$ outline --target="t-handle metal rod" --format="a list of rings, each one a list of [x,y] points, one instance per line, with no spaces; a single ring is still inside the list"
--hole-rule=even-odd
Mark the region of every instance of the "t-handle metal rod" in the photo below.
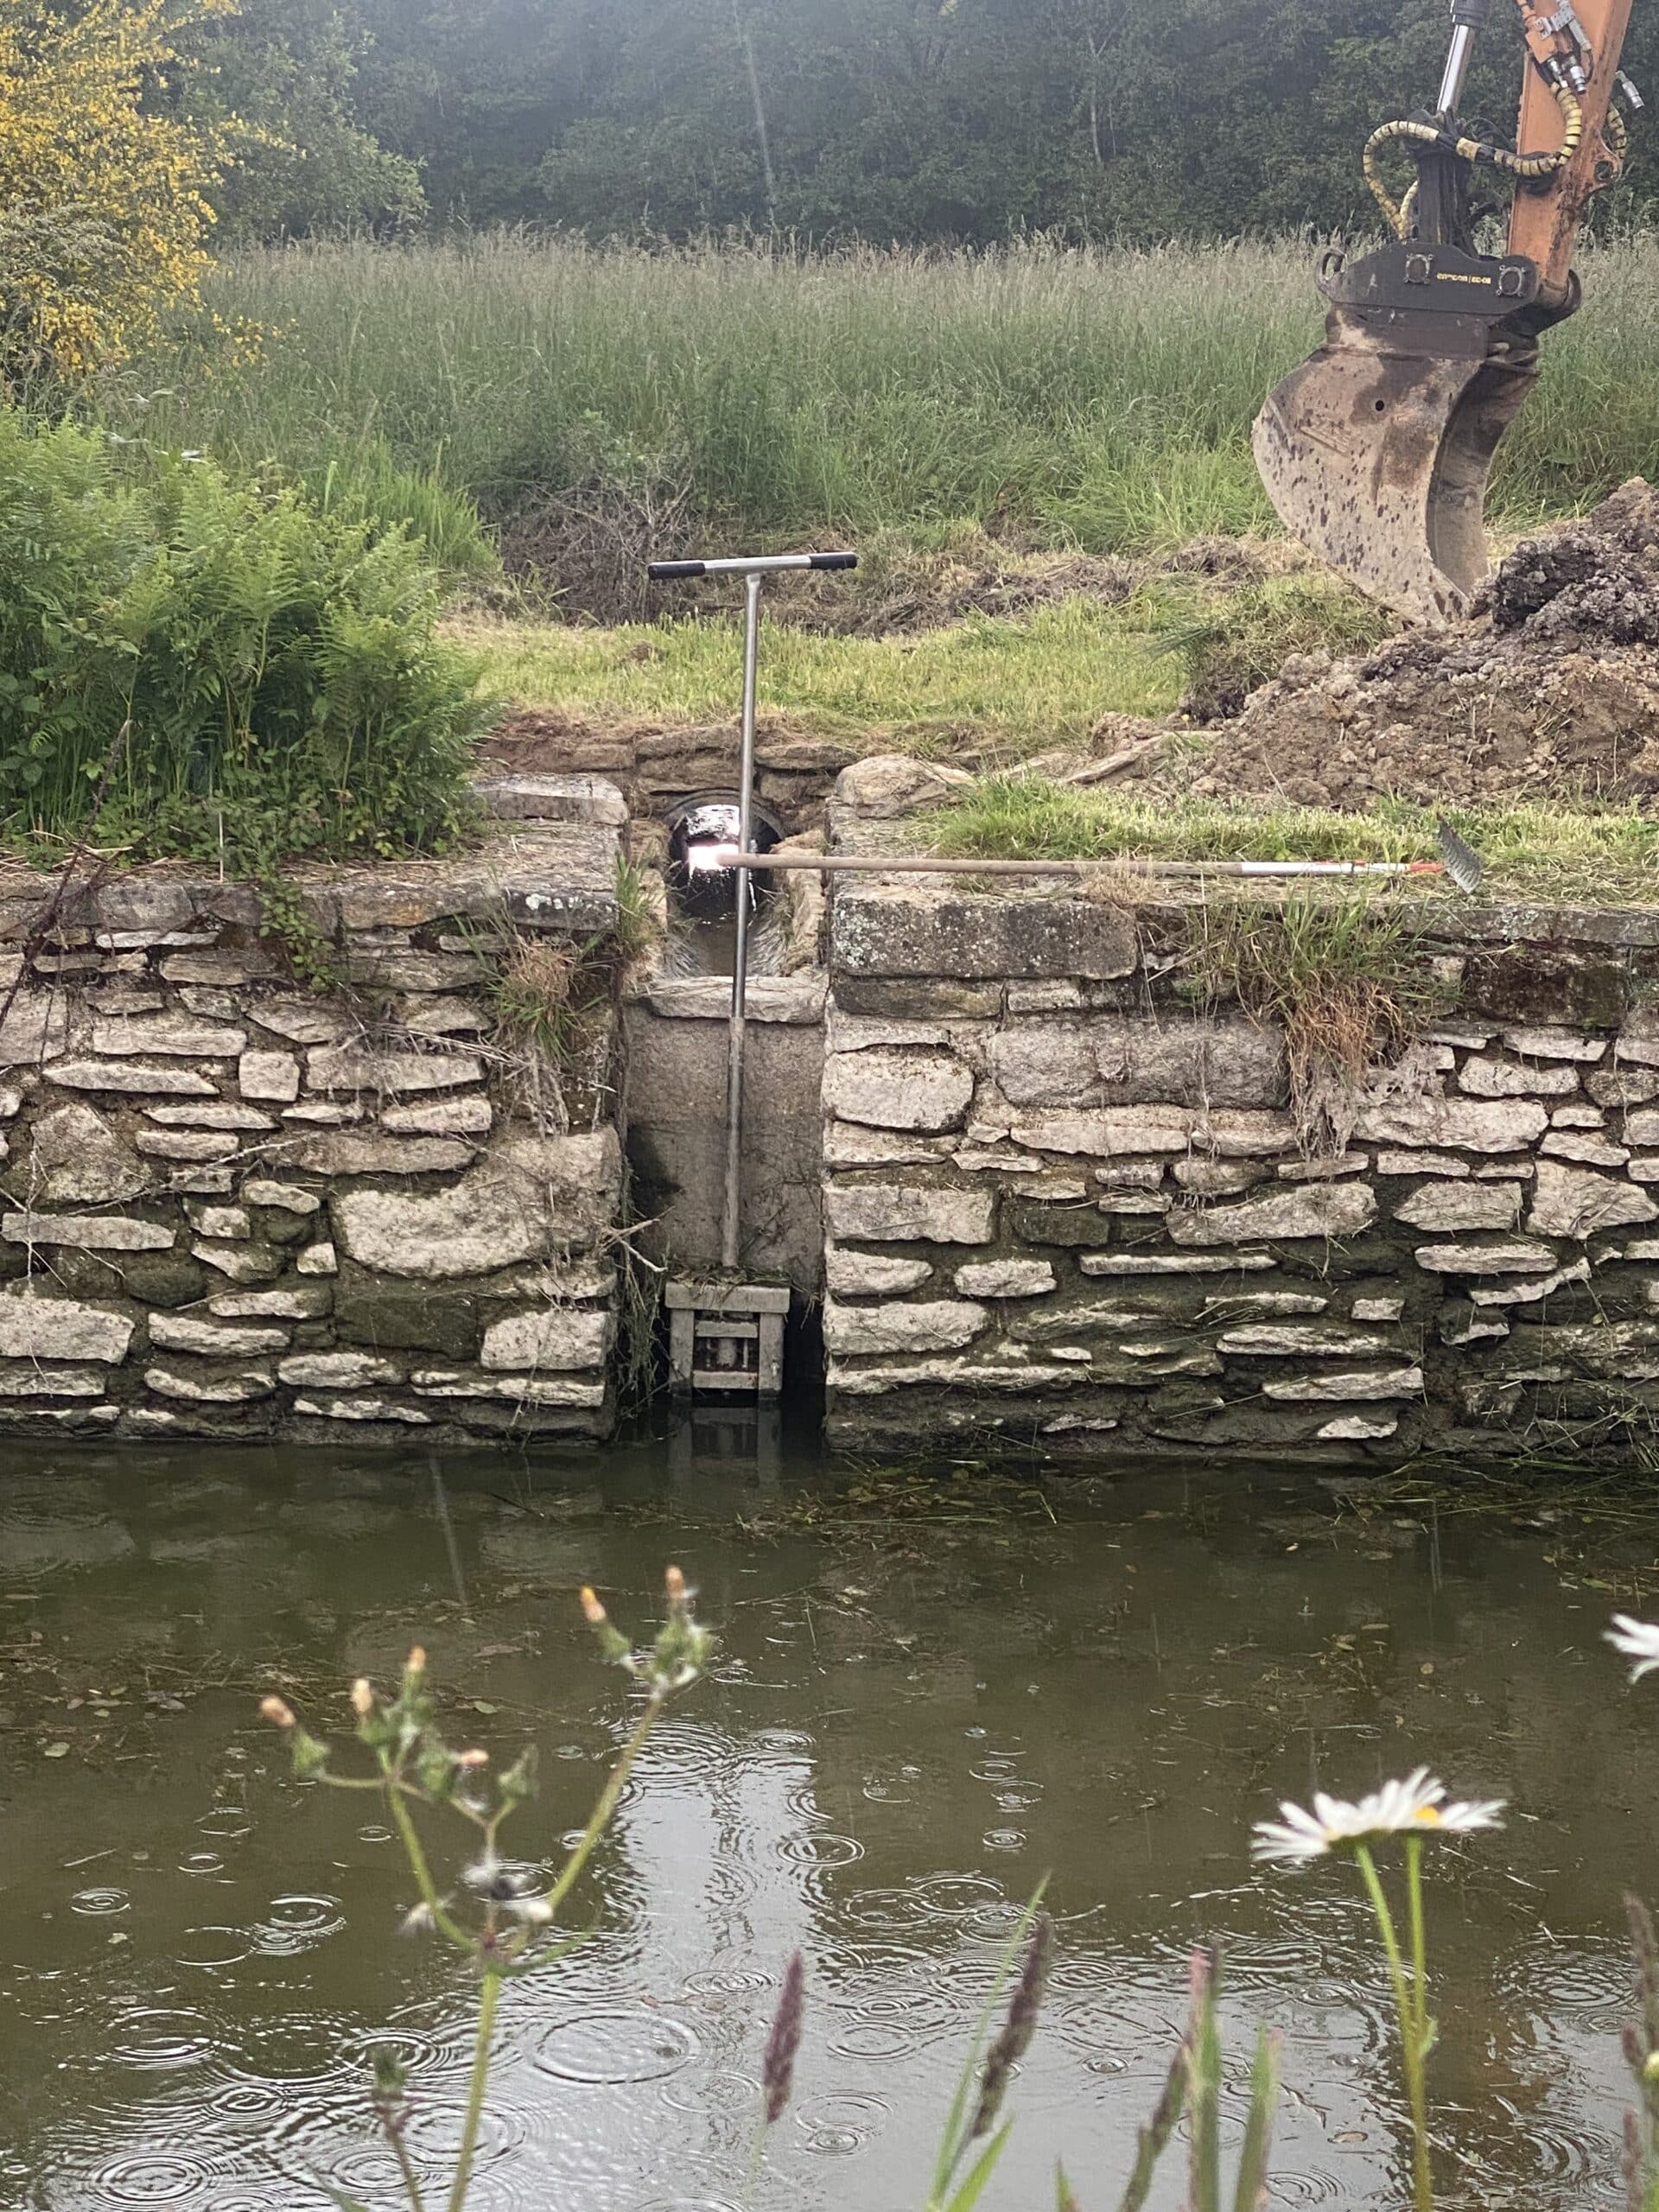
[[[747,871],[738,871],[735,891],[735,938],[728,1048],[727,1140],[721,1246],[722,1268],[732,1272],[738,1268],[741,1244],[741,1168],[748,922],[753,888]],[[760,605],[764,571],[753,567],[747,571],[740,775],[738,852],[745,856],[751,852],[753,796],[757,704]]]
[[[846,570],[857,567],[857,554],[847,551],[740,557],[652,561],[646,566],[652,581],[671,581],[721,575],[741,575],[747,586],[737,855],[751,854],[757,705],[760,606],[762,583],[766,575],[791,570]],[[741,1169],[748,925],[753,889],[747,870],[737,870],[735,912],[736,925],[728,1049],[726,1162],[721,1232],[721,1265],[728,1273],[737,1270],[741,1250]]]

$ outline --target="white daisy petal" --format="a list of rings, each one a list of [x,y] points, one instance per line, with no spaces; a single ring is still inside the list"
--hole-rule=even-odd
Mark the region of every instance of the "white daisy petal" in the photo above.
[[[1281,1821],[1255,1824],[1252,1853],[1260,1860],[1302,1865],[1324,1855],[1403,1834],[1469,1834],[1501,1826],[1502,1801],[1446,1802],[1446,1787],[1421,1766],[1404,1778],[1394,1779],[1353,1803],[1315,1792],[1312,1813],[1288,1802],[1281,1804]],[[1659,1666],[1659,1650],[1652,1662]]]
[[[1612,1625],[1605,1632],[1606,1640],[1622,1655],[1637,1662],[1631,1667],[1630,1680],[1634,1683],[1659,1666],[1659,1625],[1643,1622],[1627,1615],[1614,1616]]]

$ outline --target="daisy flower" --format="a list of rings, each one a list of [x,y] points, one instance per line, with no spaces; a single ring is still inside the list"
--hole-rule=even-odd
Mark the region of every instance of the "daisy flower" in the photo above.
[[[1316,1793],[1311,1811],[1286,1802],[1281,1805],[1281,1821],[1255,1823],[1252,1849],[1258,1860],[1297,1865],[1402,1834],[1463,1834],[1500,1826],[1503,1801],[1446,1802],[1446,1787],[1421,1767],[1405,1779],[1391,1781],[1355,1803]]]
[[[1633,1683],[1655,1669],[1659,1669],[1659,1625],[1641,1622],[1628,1615],[1614,1616],[1612,1625],[1605,1633],[1605,1638],[1620,1654],[1634,1661],[1630,1679]]]

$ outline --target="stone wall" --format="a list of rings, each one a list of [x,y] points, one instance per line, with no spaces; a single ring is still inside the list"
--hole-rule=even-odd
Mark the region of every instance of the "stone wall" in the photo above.
[[[861,1447],[987,1432],[1053,1448],[1348,1455],[1434,1448],[1479,1453],[1629,1440],[1659,1427],[1659,914],[1533,912],[1437,902],[1421,910],[1425,947],[1453,1012],[1351,1103],[1352,1131],[1339,1150],[1311,1148],[1289,1108],[1283,1038],[1240,1018],[1199,1018],[1172,993],[1158,917],[1090,902],[1054,882],[1017,898],[868,878],[842,879],[833,899],[824,1115],[829,1427],[836,1441]]]
[[[557,1096],[500,1044],[488,991],[497,960],[517,936],[589,942],[614,925],[619,797],[590,781],[497,794],[512,819],[467,861],[298,877],[309,923],[327,942],[340,987],[320,995],[300,987],[249,889],[175,869],[147,870],[75,888],[48,925],[52,883],[14,869],[0,880],[0,1429],[137,1436],[465,1438],[604,1431],[609,1425],[621,1156],[608,1104],[586,1129],[566,1127]]]

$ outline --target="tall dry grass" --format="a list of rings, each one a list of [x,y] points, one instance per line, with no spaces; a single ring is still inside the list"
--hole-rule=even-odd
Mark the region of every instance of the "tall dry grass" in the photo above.
[[[1312,247],[1295,242],[1080,252],[1034,245],[980,257],[861,251],[810,258],[755,246],[657,253],[499,235],[395,248],[334,243],[232,257],[213,279],[211,308],[270,327],[261,359],[232,368],[205,322],[105,385],[98,404],[111,429],[307,473],[391,483],[415,470],[504,514],[582,487],[690,486],[696,523],[721,542],[893,531],[923,540],[965,518],[1101,551],[1270,524],[1248,450],[1248,425],[1267,388],[1318,339]],[[1505,445],[1493,488],[1496,518],[1512,523],[1575,505],[1627,475],[1659,467],[1659,239],[1643,238],[1586,253],[1584,312],[1546,340],[1547,375]]]

